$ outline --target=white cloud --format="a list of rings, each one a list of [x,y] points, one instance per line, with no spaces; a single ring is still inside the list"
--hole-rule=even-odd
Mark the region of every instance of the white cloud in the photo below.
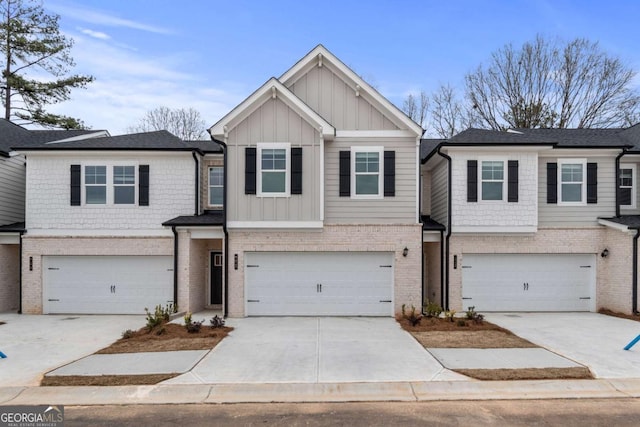
[[[99,31],[96,31],[80,27],[77,27],[78,31],[79,31],[84,34],[97,39],[104,40],[108,40],[112,38],[107,34]]]

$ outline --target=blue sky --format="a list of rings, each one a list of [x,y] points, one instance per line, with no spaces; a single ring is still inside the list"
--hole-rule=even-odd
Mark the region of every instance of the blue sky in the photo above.
[[[123,133],[149,110],[162,105],[173,108],[194,107],[210,126],[272,76],[278,77],[320,42],[398,106],[409,93],[434,90],[442,82],[462,87],[464,75],[489,58],[491,53],[509,42],[517,46],[539,34],[566,39],[585,37],[598,42],[608,52],[618,56],[636,70],[640,70],[640,0],[438,0],[340,1],[152,0],[44,0],[45,9],[60,15],[61,30],[76,41],[72,53],[77,65],[74,71],[94,75],[97,80],[86,89],[72,92],[72,100],[55,106],[54,111],[78,117],[94,128],[107,129],[113,134]]]

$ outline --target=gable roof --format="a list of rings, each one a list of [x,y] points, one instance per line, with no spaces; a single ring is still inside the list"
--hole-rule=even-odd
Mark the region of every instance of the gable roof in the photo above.
[[[411,120],[405,113],[383,96],[356,73],[321,44],[319,44],[280,77],[279,81],[286,86],[289,86],[296,81],[312,67],[318,65],[320,60],[323,65],[328,63],[334,67],[345,77],[352,82],[354,90],[368,95],[368,100],[375,106],[384,111],[388,111],[391,116],[401,123],[408,129],[416,133],[417,136],[421,136],[424,132],[420,125]]]
[[[273,97],[277,97],[281,100],[315,128],[321,128],[324,138],[330,140],[335,136],[335,128],[294,94],[279,81],[272,77],[258,89],[208,130],[212,137],[217,138],[223,138],[227,131],[242,121],[269,99]]]

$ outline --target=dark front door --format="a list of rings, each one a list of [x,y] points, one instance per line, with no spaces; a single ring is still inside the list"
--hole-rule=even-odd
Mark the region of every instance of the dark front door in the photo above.
[[[210,283],[211,289],[210,296],[210,304],[215,305],[222,304],[222,281],[223,261],[223,257],[222,253],[218,252],[211,252],[210,257]]]

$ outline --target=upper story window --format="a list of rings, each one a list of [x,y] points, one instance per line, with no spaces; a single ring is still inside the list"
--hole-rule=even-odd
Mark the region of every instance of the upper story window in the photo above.
[[[209,197],[209,205],[214,206],[223,206],[223,196],[224,174],[224,168],[221,166],[214,166],[209,168],[209,189],[208,193]]]
[[[257,145],[258,153],[258,196],[290,196],[290,144],[286,143],[262,143]]]
[[[382,161],[383,151],[383,147],[354,147],[352,150],[352,183],[351,187],[352,191],[351,197],[355,198],[383,198],[383,165]]]
[[[135,204],[135,166],[113,166],[113,200],[114,204]]]
[[[485,201],[502,201],[504,198],[504,175],[505,177],[504,168],[504,161],[481,161],[481,199]]]
[[[586,160],[578,159],[562,159],[558,161],[558,192],[560,196],[558,203],[573,204],[582,204],[586,203]]]
[[[85,166],[85,174],[84,178],[85,186],[85,204],[106,204],[107,196],[107,170],[106,166]]]
[[[621,164],[619,174],[620,205],[624,208],[636,208],[636,164]]]
[[[84,203],[88,205],[120,205],[124,204],[128,205],[136,203],[136,175],[135,166],[129,165],[118,165],[114,166],[98,165],[86,165],[84,168]]]

